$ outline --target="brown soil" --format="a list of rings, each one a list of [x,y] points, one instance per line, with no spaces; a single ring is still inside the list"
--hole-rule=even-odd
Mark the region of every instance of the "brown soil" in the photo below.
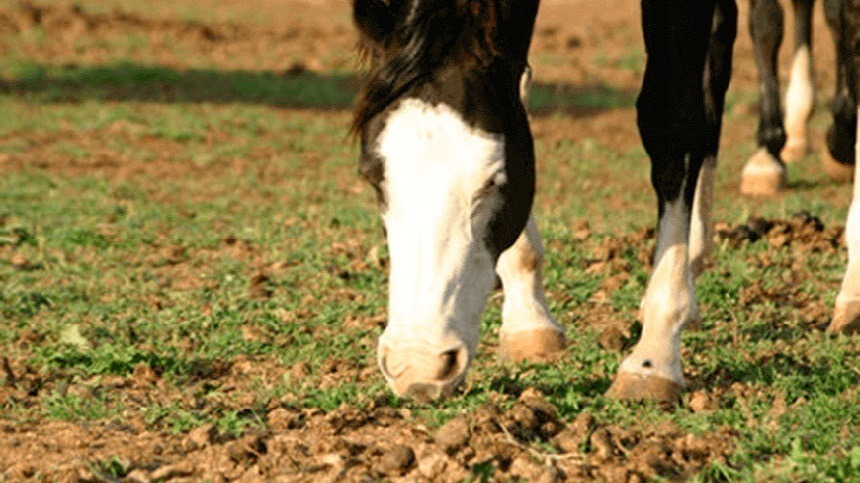
[[[733,451],[730,427],[696,436],[673,426],[621,427],[599,423],[585,412],[570,423],[560,420],[554,408],[536,391],[526,390],[511,396],[515,401],[510,409],[501,409],[507,401],[487,405],[432,431],[416,423],[410,411],[390,408],[384,394],[366,398],[366,409],[348,406],[331,411],[293,409],[282,401],[260,408],[242,396],[251,380],[270,388],[286,378],[307,377],[307,367],[285,368],[270,361],[239,359],[201,368],[181,391],[163,381],[155,369],[142,364],[128,377],[42,379],[39,371],[18,360],[2,360],[7,385],[0,388],[0,398],[23,408],[39,405],[50,393],[77,394],[86,402],[109,390],[123,402],[122,424],[6,421],[0,423],[0,479],[15,481],[31,478],[62,481],[102,481],[108,477],[91,464],[115,456],[130,481],[348,481],[407,478],[419,481],[462,480],[475,467],[493,468],[498,478],[520,478],[527,481],[644,481],[657,477],[681,479],[712,461],[723,460]],[[0,41],[37,28],[51,41],[21,45],[0,44],[0,50],[15,48],[17,55],[51,64],[95,64],[115,62],[115,49],[104,45],[133,32],[146,41],[124,53],[143,63],[181,68],[213,66],[226,70],[266,70],[285,73],[347,69],[354,65],[354,37],[342,1],[294,1],[286,13],[280,2],[262,0],[253,4],[272,19],[261,24],[227,19],[202,22],[169,18],[156,8],[151,16],[139,11],[93,11],[68,4],[39,2],[0,6]],[[583,1],[544,0],[535,37],[535,55],[541,58],[538,80],[560,90],[607,84],[633,96],[642,75],[634,69],[608,68],[632,54],[613,45],[639,45],[638,4],[629,0]],[[82,160],[50,151],[51,144],[80,134],[65,129],[55,133],[16,133],[15,138],[30,143],[26,158],[0,155],[0,174],[32,166],[71,176],[96,173],[110,180],[146,179],[151,183],[173,176],[213,178],[250,169],[241,159],[202,168],[172,160],[179,148],[167,140],[137,136],[134,126],[121,124],[90,132],[74,143],[91,147],[96,155]],[[599,342],[607,349],[624,350],[630,336],[606,302],[610,292],[623,285],[633,269],[619,253],[634,246],[639,261],[647,267],[653,248],[653,229],[602,243],[582,270],[606,276],[592,303],[567,319],[605,326]],[[262,416],[267,429],[233,438],[205,426],[179,437],[153,428],[158,425],[143,418],[143,409],[153,404],[195,406],[204,411],[217,403],[194,396],[203,385],[216,386],[236,396],[229,401],[217,401],[219,407]],[[596,138],[602,143],[626,149],[639,145],[632,107],[564,117],[537,117],[534,127],[536,139],[550,144],[567,139]],[[766,242],[777,248],[794,243],[806,251],[837,250],[841,228],[825,228],[805,214],[786,220],[752,220],[740,226],[717,226],[717,236],[733,244]],[[830,310],[807,294],[776,293],[755,284],[744,289],[745,303],[764,297],[797,305],[805,322],[818,328],[826,325]],[[700,382],[693,372],[684,404],[696,411],[708,411],[742,387]],[[167,245],[153,249],[163,277],[180,291],[195,283],[179,266],[188,255]],[[734,82],[752,88],[755,78],[745,16],[743,1]],[[323,384],[379,377],[373,364],[354,367],[331,360]],[[233,256],[256,260],[253,248],[227,236],[221,249],[194,257]],[[789,280],[807,276],[802,257],[787,261],[766,257],[749,262],[762,265],[785,264],[784,277]],[[247,287],[252,298],[268,297],[267,281],[278,268],[256,263],[260,270]],[[117,137],[127,145],[155,153],[155,158],[145,162],[101,147]],[[833,60],[829,40],[817,35],[817,63],[828,66]],[[726,142],[746,142],[752,135],[751,128],[726,129]],[[247,3],[239,0],[227,2],[199,2],[218,13]],[[260,146],[247,159],[264,159],[275,154]],[[249,327],[245,333],[249,339],[274,336]],[[833,74],[820,69],[818,85],[829,83]],[[347,125],[348,113],[324,113]],[[312,117],[323,113],[307,109],[290,115]],[[582,241],[591,237],[586,225],[576,230]],[[821,13],[816,11],[816,30],[825,32]],[[192,52],[197,64],[192,66],[181,51]],[[553,449],[531,444],[548,440]],[[26,259],[12,263],[26,270]],[[563,304],[565,293],[552,295]],[[359,181],[345,180],[347,190]],[[205,141],[216,145],[218,136]]]
[[[647,429],[598,424],[585,412],[568,425],[559,420],[554,407],[535,391],[526,390],[506,412],[489,403],[432,431],[413,422],[409,410],[391,409],[381,394],[364,409],[346,406],[331,411],[266,408],[267,431],[247,432],[242,437],[223,437],[210,425],[202,426],[181,437],[148,430],[141,418],[128,417],[122,425],[84,425],[61,422],[5,424],[0,452],[10,463],[4,475],[13,481],[37,477],[65,481],[100,481],[109,476],[92,461],[112,462],[128,473],[128,481],[331,481],[362,481],[406,477],[416,481],[463,481],[476,466],[491,469],[502,478],[520,478],[530,481],[594,481],[643,481],[659,476],[678,479],[717,459],[723,461],[732,451],[732,431],[728,428],[695,436],[670,425]],[[100,390],[122,391],[129,400],[158,398],[157,376],[142,368],[134,376],[104,382]],[[555,450],[550,452],[529,444],[538,440],[550,441]],[[581,448],[591,448],[589,456],[582,456]],[[83,392],[77,385],[67,390]]]
[[[729,426],[695,436],[670,424],[627,427],[600,423],[585,411],[571,421],[560,420],[555,407],[533,388],[512,387],[501,399],[455,418],[433,431],[418,423],[410,410],[390,407],[385,393],[362,397],[362,408],[345,405],[331,411],[298,408],[290,396],[261,405],[252,392],[308,377],[308,368],[302,364],[289,368],[269,360],[242,358],[194,368],[181,389],[163,380],[157,370],[140,363],[130,376],[100,376],[87,379],[71,375],[46,377],[23,361],[3,359],[6,386],[0,387],[0,398],[22,408],[38,406],[54,394],[73,394],[89,402],[108,392],[121,403],[124,412],[109,423],[79,423],[40,421],[7,421],[1,425],[0,456],[10,463],[4,475],[9,479],[46,478],[62,481],[100,481],[109,475],[93,461],[108,463],[128,473],[128,481],[361,481],[404,477],[417,481],[462,481],[478,468],[492,469],[498,479],[519,478],[530,481],[645,481],[658,477],[678,480],[715,461],[724,461],[732,453],[734,432]],[[828,228],[808,213],[799,213],[785,220],[754,218],[736,226],[718,224],[715,238],[736,246],[748,243],[767,243],[774,249],[747,262],[760,267],[781,266],[787,283],[809,276],[803,257],[781,258],[779,248],[791,245],[797,254],[839,250],[842,227]],[[626,279],[632,268],[621,254],[632,247],[646,267],[653,249],[655,231],[648,229],[599,244],[584,270],[606,275],[604,285],[586,309],[592,324],[605,327],[599,341],[607,350],[623,351],[631,341],[628,327],[619,327],[617,315],[599,301]],[[157,429],[160,423],[142,416],[152,404],[198,408],[203,414],[216,408],[263,419],[265,429],[245,431],[241,436],[222,435],[209,424],[179,436]],[[804,323],[823,330],[830,312],[816,296],[753,284],[741,290],[740,303],[747,307],[764,300],[795,306]],[[749,386],[732,382],[719,374],[702,382],[694,367],[687,369],[690,387],[682,403],[695,412],[715,410],[723,401],[755,396]],[[344,380],[365,381],[380,377],[372,362],[362,366],[331,358],[321,366],[320,387],[330,387]],[[186,254],[168,245],[157,253],[165,267],[181,264]],[[267,297],[267,271],[262,271],[250,280],[251,296]],[[223,242],[239,256],[253,256],[239,241],[228,239]],[[251,326],[242,334],[248,339],[278,337]],[[214,387],[229,396],[216,401],[199,396]],[[591,237],[586,226],[577,230],[585,242]]]

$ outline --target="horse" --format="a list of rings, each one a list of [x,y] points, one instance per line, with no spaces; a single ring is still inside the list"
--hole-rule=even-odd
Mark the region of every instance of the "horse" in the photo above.
[[[781,107],[778,74],[778,54],[783,34],[783,10],[778,0],[750,0],[749,30],[753,41],[754,56],[759,76],[759,90],[761,94],[757,135],[758,149],[746,163],[741,176],[740,191],[748,195],[771,195],[784,189],[786,184],[786,164],[801,159],[809,152],[808,123],[814,110],[815,94],[812,48],[812,17],[815,0],[793,0],[792,5],[795,22],[793,54],[784,112]],[[826,136],[827,151],[822,158],[824,171],[835,179],[850,179],[853,172],[856,116],[856,97],[852,92],[854,80],[851,50],[843,34],[846,27],[843,12],[844,0],[825,0],[824,9],[826,20],[834,41],[837,62],[835,94],[831,106],[833,119]]]
[[[551,316],[541,284],[542,245],[531,209],[535,190],[534,146],[524,102],[529,76],[527,57],[540,0],[353,0],[353,16],[370,68],[358,94],[352,129],[360,141],[359,172],[375,189],[390,253],[388,322],[378,341],[376,362],[394,393],[418,399],[435,399],[452,394],[464,378],[477,349],[480,319],[498,273],[504,292],[499,355],[512,360],[541,360],[564,350],[564,328]],[[653,270],[641,304],[643,327],[640,339],[621,363],[607,394],[622,399],[677,402],[685,385],[681,366],[680,337],[685,324],[698,318],[694,281],[711,249],[710,218],[724,99],[729,84],[737,18],[735,0],[666,1],[642,0],[642,23],[647,60],[642,87],[636,104],[639,133],[651,163],[651,179],[657,200],[657,238]]]

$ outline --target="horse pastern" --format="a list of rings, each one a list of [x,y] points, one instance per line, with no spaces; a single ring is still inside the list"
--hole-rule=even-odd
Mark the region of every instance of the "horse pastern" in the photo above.
[[[826,331],[831,334],[855,334],[860,333],[860,303],[854,303],[852,304],[839,304],[835,307],[833,317],[830,324]]]

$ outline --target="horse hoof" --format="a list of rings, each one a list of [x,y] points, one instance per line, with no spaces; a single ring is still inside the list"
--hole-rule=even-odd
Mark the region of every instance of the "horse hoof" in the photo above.
[[[847,305],[837,305],[831,322],[826,331],[831,334],[853,334],[860,333],[860,304],[855,303]]]
[[[661,404],[675,404],[680,402],[684,387],[676,382],[659,376],[649,376],[627,372],[619,372],[605,395],[621,400],[634,401],[654,401]]]
[[[745,195],[756,196],[771,196],[780,192],[785,189],[787,183],[785,166],[765,149],[759,149],[749,160],[743,170],[741,177],[740,192]]]
[[[834,159],[826,149],[822,154],[822,163],[824,172],[832,179],[835,181],[844,182],[848,182],[852,180],[854,175],[854,165],[841,163]]]
[[[787,163],[790,163],[798,161],[804,158],[808,154],[809,150],[808,145],[806,141],[793,141],[789,139],[780,154],[782,160]]]
[[[519,331],[511,333],[501,333],[500,338],[500,354],[501,358],[515,362],[525,361],[538,362],[550,360],[560,356],[565,347],[564,334],[553,328],[538,328],[538,329]]]

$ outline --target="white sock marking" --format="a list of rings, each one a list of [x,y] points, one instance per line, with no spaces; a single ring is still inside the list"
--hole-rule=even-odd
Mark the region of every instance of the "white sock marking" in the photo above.
[[[619,371],[665,378],[683,385],[680,351],[680,337],[683,327],[694,315],[696,306],[693,280],[688,261],[688,241],[690,221],[682,194],[679,199],[666,203],[659,227],[655,268],[648,285],[643,302],[643,333],[632,354],[622,362]]]
[[[809,46],[802,46],[795,52],[792,64],[789,86],[786,95],[786,102],[785,125],[788,139],[786,145],[799,144],[807,144],[807,123],[812,113],[814,106],[814,87],[812,57]]]
[[[497,264],[496,271],[502,280],[504,291],[504,300],[502,312],[503,325],[501,330],[507,334],[538,329],[553,329],[563,332],[562,328],[551,315],[542,286],[541,267],[543,259],[543,249],[537,225],[532,214],[529,219],[526,227],[513,246],[501,254]]]

